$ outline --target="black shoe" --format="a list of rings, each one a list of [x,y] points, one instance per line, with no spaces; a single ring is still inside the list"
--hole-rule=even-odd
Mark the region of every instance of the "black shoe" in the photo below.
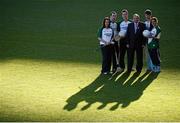
[[[147,68],[146,73],[149,73],[153,71],[149,69],[148,69]]]
[[[139,74],[141,73],[141,70],[137,70],[136,73]]]
[[[131,70],[127,70],[126,73],[130,74],[131,72]]]
[[[135,69],[133,67],[131,71],[135,71]]]
[[[109,73],[113,73],[112,74],[116,72],[116,69],[114,69]]]

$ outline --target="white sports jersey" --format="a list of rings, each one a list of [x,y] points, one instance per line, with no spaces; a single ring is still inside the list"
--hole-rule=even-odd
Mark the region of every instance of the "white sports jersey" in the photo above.
[[[144,22],[147,30],[151,29],[150,28],[150,21],[146,21]]]
[[[118,34],[117,29],[117,23],[116,22],[112,22],[111,21],[110,26],[113,30],[114,32],[114,36],[116,36]]]
[[[126,33],[128,25],[128,24],[132,22],[129,21],[125,22],[126,21],[122,21],[119,26],[120,26],[120,31],[125,31]]]
[[[153,37],[155,37],[157,33],[157,29],[155,27],[150,31],[150,35]],[[148,38],[148,44],[152,42],[151,41],[154,39],[152,38]]]
[[[109,28],[103,28],[102,31],[102,37],[101,38],[106,42],[110,42],[113,36],[113,29]],[[100,41],[100,45],[104,45],[105,43]]]

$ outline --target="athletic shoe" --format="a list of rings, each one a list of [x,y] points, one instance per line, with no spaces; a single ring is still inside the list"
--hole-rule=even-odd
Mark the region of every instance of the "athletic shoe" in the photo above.
[[[103,72],[104,75],[107,75],[109,73],[107,72]]]

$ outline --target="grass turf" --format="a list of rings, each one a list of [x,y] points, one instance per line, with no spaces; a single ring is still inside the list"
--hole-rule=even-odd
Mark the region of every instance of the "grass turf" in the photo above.
[[[179,60],[179,30],[178,21],[180,16],[178,12],[180,3],[176,0],[169,0],[165,1],[159,0],[155,0],[148,2],[141,0],[135,2],[131,0],[123,1],[111,0],[113,1],[93,0],[79,0],[75,1],[69,0],[30,0],[26,1],[18,0],[14,1],[10,0],[0,0],[0,13],[1,17],[0,22],[0,111],[0,121],[180,121],[180,93],[179,89],[180,85],[180,78],[179,74],[180,70]],[[161,46],[162,72],[159,74],[145,73],[145,69],[139,76],[133,73],[129,76],[123,73],[109,80],[110,76],[99,76],[101,65],[100,66],[101,59],[100,52],[98,49],[98,43],[96,39],[96,33],[101,23],[102,17],[109,15],[110,10],[118,10],[119,13],[122,8],[129,8],[130,18],[135,11],[142,16],[144,11],[147,7],[152,9],[154,15],[158,17],[162,31]]]

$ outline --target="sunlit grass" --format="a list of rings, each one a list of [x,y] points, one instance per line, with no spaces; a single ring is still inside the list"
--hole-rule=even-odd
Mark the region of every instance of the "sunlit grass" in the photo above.
[[[158,76],[143,92],[139,99],[132,101],[128,106],[123,108],[121,103],[119,105],[117,101],[108,102],[103,108],[102,105],[101,99],[98,95],[90,93],[86,95],[78,96],[76,98],[83,98],[73,110],[66,110],[65,106],[70,102],[66,101],[74,95],[78,95],[78,93],[84,89],[88,91],[87,86],[91,84],[99,75],[100,65],[77,63],[50,62],[26,60],[9,60],[1,64],[0,99],[0,117],[1,121],[179,121],[180,109],[179,110],[180,103],[179,78],[179,71],[171,70],[163,70]],[[117,94],[110,90],[113,86],[121,80],[113,81],[108,80],[109,76],[108,76],[99,81],[109,82],[109,90],[105,88],[105,91],[101,86],[96,90],[94,92],[102,91],[105,101],[110,99],[105,95],[108,92],[107,96],[118,96],[118,92]],[[95,101],[89,106],[87,106],[88,97]],[[129,78],[133,77],[133,71]],[[140,76],[142,76],[145,72],[144,70]],[[123,93],[128,93],[127,90]]]

